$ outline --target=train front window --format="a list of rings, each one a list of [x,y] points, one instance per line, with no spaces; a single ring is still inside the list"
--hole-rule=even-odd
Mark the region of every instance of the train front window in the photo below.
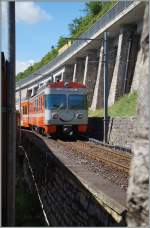
[[[87,99],[86,95],[69,95],[68,100],[68,105],[69,109],[78,110],[78,109],[81,110],[86,110],[87,108]]]
[[[56,94],[48,94],[50,95],[46,95],[45,98],[45,108],[48,109],[53,109],[51,110],[60,109],[66,109],[67,100],[65,95],[59,94],[60,95]]]

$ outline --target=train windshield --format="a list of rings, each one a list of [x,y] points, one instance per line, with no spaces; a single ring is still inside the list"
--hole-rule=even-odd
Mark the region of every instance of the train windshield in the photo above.
[[[45,98],[45,108],[48,109],[54,109],[52,110],[57,109],[66,109],[67,100],[66,96],[61,94],[62,95],[48,94],[50,95],[46,95]]]
[[[78,110],[78,109],[81,110],[86,110],[87,108],[87,96],[85,95],[69,95],[68,100],[68,105],[69,109]]]

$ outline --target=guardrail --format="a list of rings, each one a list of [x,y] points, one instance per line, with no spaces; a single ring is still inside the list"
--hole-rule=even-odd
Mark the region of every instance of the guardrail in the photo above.
[[[90,38],[106,25],[112,20],[120,14],[123,10],[127,8],[132,4],[135,2],[133,1],[119,1],[114,5],[115,6],[111,9],[102,17],[89,29],[80,36],[80,38]],[[28,77],[16,83],[16,87],[18,87],[24,84],[33,79],[38,75],[40,75],[52,68],[55,64],[56,65],[63,60],[66,56],[70,56],[73,52],[85,43],[85,40],[78,40],[74,41],[70,48],[69,48],[66,50],[61,54],[44,66]]]

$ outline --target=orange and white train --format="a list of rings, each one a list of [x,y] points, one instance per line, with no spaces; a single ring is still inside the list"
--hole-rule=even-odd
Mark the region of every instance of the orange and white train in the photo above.
[[[21,126],[26,127],[33,129],[42,134],[52,135],[59,133],[66,133],[71,135],[76,132],[77,133],[86,133],[88,128],[88,120],[87,97],[87,91],[86,87],[82,83],[72,82],[66,83],[62,81],[50,83],[38,89],[36,94],[32,97],[29,97],[28,99],[21,102]]]

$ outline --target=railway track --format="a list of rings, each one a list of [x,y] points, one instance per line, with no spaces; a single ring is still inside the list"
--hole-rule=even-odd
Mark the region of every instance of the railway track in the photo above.
[[[129,173],[129,170],[131,158],[133,156],[125,154],[124,154],[120,152],[107,148],[101,146],[93,145],[89,142],[84,142],[80,140],[78,140],[75,142],[64,142],[64,141],[59,139],[59,140],[56,141],[64,145],[64,146],[69,148],[75,150],[76,153],[80,153],[85,154],[86,152],[86,156],[87,156],[98,161],[101,161],[108,164],[113,167],[123,171],[124,172]]]
[[[67,157],[71,160],[74,161],[74,166],[78,166],[82,165],[86,169],[90,170],[96,174],[96,175],[100,175],[102,176],[109,181],[117,185],[126,192],[128,185],[128,181],[130,164],[132,156],[131,154],[127,154],[123,152],[119,151],[115,151],[115,150],[110,148],[95,144],[93,142],[87,141],[83,141],[76,138],[73,140],[58,138],[55,139],[50,137],[50,138],[45,137],[40,135],[36,133],[34,133],[36,136],[41,138],[46,144],[50,149],[53,152],[57,155],[57,151]]]

